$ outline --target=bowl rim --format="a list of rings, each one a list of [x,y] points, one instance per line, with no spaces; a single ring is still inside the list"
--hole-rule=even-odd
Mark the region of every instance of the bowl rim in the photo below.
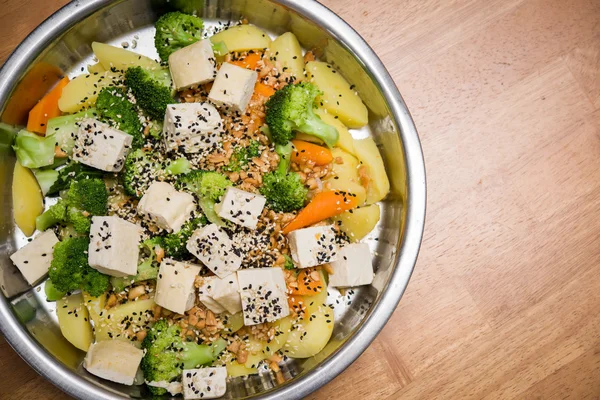
[[[326,30],[355,55],[369,72],[381,91],[395,120],[405,157],[407,179],[406,218],[404,229],[404,239],[396,256],[396,263],[387,285],[380,298],[356,331],[342,346],[314,368],[296,379],[258,396],[263,399],[300,399],[323,386],[342,372],[363,353],[383,328],[396,308],[407,286],[415,266],[423,235],[426,209],[426,181],[424,157],[416,128],[406,105],[389,73],[377,55],[361,36],[334,12],[316,1],[296,0],[273,0],[314,22]],[[11,346],[32,368],[66,393],[77,398],[111,400],[122,399],[118,394],[94,384],[58,362],[33,339],[14,316],[5,296],[0,296],[0,329]],[[6,101],[16,84],[19,76],[51,42],[80,21],[107,5],[116,1],[112,0],[75,0],[55,12],[31,32],[11,54],[0,70],[0,104]]]

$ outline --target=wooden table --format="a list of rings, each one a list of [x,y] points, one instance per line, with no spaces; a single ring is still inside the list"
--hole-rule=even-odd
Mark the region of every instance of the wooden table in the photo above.
[[[389,324],[355,364],[310,399],[425,399],[600,398],[600,164],[600,1],[590,0],[324,0],[325,4],[343,17],[370,43],[391,72],[413,115],[421,137],[428,170],[428,216],[420,259],[407,291]],[[66,0],[0,0],[0,61],[4,60],[25,35]],[[0,343],[0,399],[62,399],[66,396],[39,377],[4,342]]]

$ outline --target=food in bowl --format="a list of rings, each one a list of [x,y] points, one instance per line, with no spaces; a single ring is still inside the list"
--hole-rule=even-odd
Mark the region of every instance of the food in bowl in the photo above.
[[[317,60],[311,51],[304,52],[292,32],[272,39],[265,31],[244,22],[206,33],[201,18],[176,12],[163,15],[156,23],[155,45],[161,62],[123,48],[95,42],[91,45],[98,62],[71,80],[65,77],[30,111],[27,127],[17,133],[14,147],[17,157],[14,188],[16,225],[33,240],[10,257],[32,286],[49,274],[44,289],[48,301],[55,301],[61,332],[70,343],[87,353],[83,365],[90,374],[125,385],[144,383],[153,395],[182,393],[185,398],[213,398],[225,395],[227,377],[252,375],[260,368],[269,368],[280,382],[285,381],[278,364],[286,358],[309,358],[320,352],[332,337],[335,304],[327,304],[327,287],[348,288],[372,283],[373,275],[369,246],[361,241],[379,221],[379,202],[388,194],[389,184],[379,152],[371,138],[356,140],[348,130],[367,125],[368,113],[358,94],[332,66]],[[41,190],[51,204],[43,212]]]

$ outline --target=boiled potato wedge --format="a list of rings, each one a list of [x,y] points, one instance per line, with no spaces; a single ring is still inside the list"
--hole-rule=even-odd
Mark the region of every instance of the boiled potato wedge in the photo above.
[[[336,143],[336,147],[339,147],[354,156],[354,140],[347,127],[332,115],[327,112],[327,110],[318,107],[315,112],[324,122],[336,128],[339,134],[338,142]],[[300,132],[296,133],[296,139],[318,144],[324,144],[324,142],[317,137]]]
[[[145,300],[131,301],[124,304],[118,305],[107,310],[103,310],[100,315],[101,319],[100,325],[96,327],[96,341],[112,339],[118,339],[130,341],[138,347],[141,345],[140,341],[132,341],[131,339],[136,337],[135,334],[136,327],[142,328],[148,325],[153,319],[153,315],[155,304],[154,299],[147,299]],[[128,321],[129,323],[128,328],[126,328]]]
[[[227,370],[228,377],[232,377],[244,376],[258,373],[257,372],[257,368],[247,368],[244,364],[240,364],[235,361],[230,361],[225,365]]]
[[[160,63],[150,58],[125,49],[98,42],[92,42],[92,48],[96,57],[104,70],[109,71],[115,69],[119,72],[124,71],[131,67],[139,66],[145,69],[152,71],[153,77],[158,80],[166,86],[170,87],[172,83],[170,73],[168,69],[160,65]]]
[[[103,43],[97,42],[93,42],[91,46],[94,54],[105,71],[114,68],[118,70],[125,70],[130,67],[139,66],[148,69],[161,68],[161,66],[158,62],[147,57],[128,50]]]
[[[327,291],[326,289],[313,296],[303,296],[303,303],[306,304],[306,311],[303,318],[297,321],[291,331],[283,348],[284,354],[290,357],[297,358],[306,358],[311,357],[319,353],[329,341],[333,332],[334,322],[334,316],[333,309],[329,306],[325,304],[327,296]]]
[[[21,231],[27,236],[31,236],[34,232],[36,228],[36,218],[44,211],[44,204],[42,192],[36,179],[30,169],[23,167],[17,160],[14,167],[12,187],[13,212],[15,222]]]
[[[87,67],[88,73],[92,74],[97,73],[102,73],[106,71],[106,70],[100,62],[96,62],[98,63],[88,65]]]
[[[84,303],[87,309],[90,316],[92,322],[96,327],[99,326],[102,321],[103,317],[103,313],[106,303],[106,295],[102,295],[98,297],[94,297],[85,292],[83,292]]]
[[[88,311],[84,303],[84,299],[81,293],[78,293],[59,300],[56,303],[59,325],[62,333],[68,341],[80,350],[87,351],[94,338],[93,332]]]
[[[390,189],[390,184],[381,155],[377,146],[372,138],[367,138],[360,140],[355,140],[354,144],[357,156],[363,166],[366,166],[368,170],[369,182],[367,186],[367,193],[366,204],[372,204],[383,199],[388,193]]]
[[[270,46],[268,56],[277,62],[281,63],[282,67],[299,81],[301,81],[305,78],[304,73],[304,62],[302,53],[302,49],[295,35],[290,32],[286,32],[274,40]]]
[[[307,63],[305,68],[307,75],[309,81],[314,83],[324,94],[317,100],[322,102],[325,109],[331,114],[338,117],[344,124],[350,128],[360,128],[364,126],[368,123],[368,111],[361,99],[343,76],[339,73],[330,65],[326,63],[317,61],[312,61]]]
[[[246,347],[249,353],[245,366],[248,368],[256,368],[259,362],[271,356],[282,348],[286,342],[292,325],[290,317],[287,317],[272,323],[276,330],[276,336],[269,342],[262,341],[255,338],[251,337]]]
[[[269,48],[272,42],[271,39],[267,33],[254,25],[238,25],[222,31],[210,37],[211,42],[215,44],[220,42],[224,42],[229,52],[252,50]]]
[[[341,230],[349,237],[352,242],[357,242],[370,233],[380,219],[380,208],[376,203],[368,206],[358,208],[344,213],[334,217],[334,221],[338,222]]]
[[[356,195],[359,206],[365,203],[366,197],[366,190],[360,183],[358,172],[359,161],[356,157],[339,148],[333,148],[332,153],[334,160],[332,164],[333,175],[325,181],[331,190],[339,190],[354,194]],[[335,160],[341,159],[341,163]]]
[[[63,113],[74,113],[79,111],[85,107],[90,107],[95,104],[99,91],[104,87],[118,84],[121,78],[120,74],[109,72],[105,72],[97,75],[91,74],[79,75],[72,80],[63,88],[62,95],[58,102],[59,108]]]
[[[230,334],[236,332],[244,326],[243,317],[243,312],[239,312],[235,314],[224,313],[219,316],[223,322],[224,326],[223,331]]]
[[[322,109],[317,109],[316,112],[321,118],[324,122],[336,128],[339,134],[339,138],[336,146],[340,148],[353,155],[355,154],[354,149],[354,140],[347,127],[337,118],[330,114],[326,111]]]

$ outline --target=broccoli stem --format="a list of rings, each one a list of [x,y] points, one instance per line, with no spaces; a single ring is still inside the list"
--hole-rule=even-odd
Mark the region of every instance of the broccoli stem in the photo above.
[[[168,174],[173,175],[185,174],[191,171],[191,165],[189,161],[185,158],[180,158],[176,160],[169,164],[165,170]]]
[[[36,229],[40,231],[44,231],[55,225],[56,225],[64,221],[66,217],[66,209],[62,200],[59,200],[59,202],[52,206],[47,210],[36,218]]]
[[[339,139],[339,134],[335,128],[327,124],[318,117],[311,109],[308,113],[308,116],[301,125],[298,126],[298,131],[314,136],[322,140],[329,148],[333,148]]]
[[[44,289],[45,294],[48,302],[49,300],[50,302],[59,300],[63,298],[66,294],[66,292],[59,291],[54,285],[50,279],[49,279],[45,282]]]
[[[288,172],[291,161],[291,157],[293,150],[293,146],[291,142],[289,142],[285,145],[276,144],[275,150],[281,159],[277,168],[277,172],[284,175]]]
[[[199,204],[204,214],[208,221],[215,224],[219,226],[225,227],[226,225],[225,223],[217,213],[215,209],[215,202],[208,198],[204,197],[199,199]]]
[[[224,339],[220,339],[209,345],[201,345],[191,342],[183,342],[182,361],[185,369],[194,369],[206,364],[212,363],[226,346],[226,342]]]

